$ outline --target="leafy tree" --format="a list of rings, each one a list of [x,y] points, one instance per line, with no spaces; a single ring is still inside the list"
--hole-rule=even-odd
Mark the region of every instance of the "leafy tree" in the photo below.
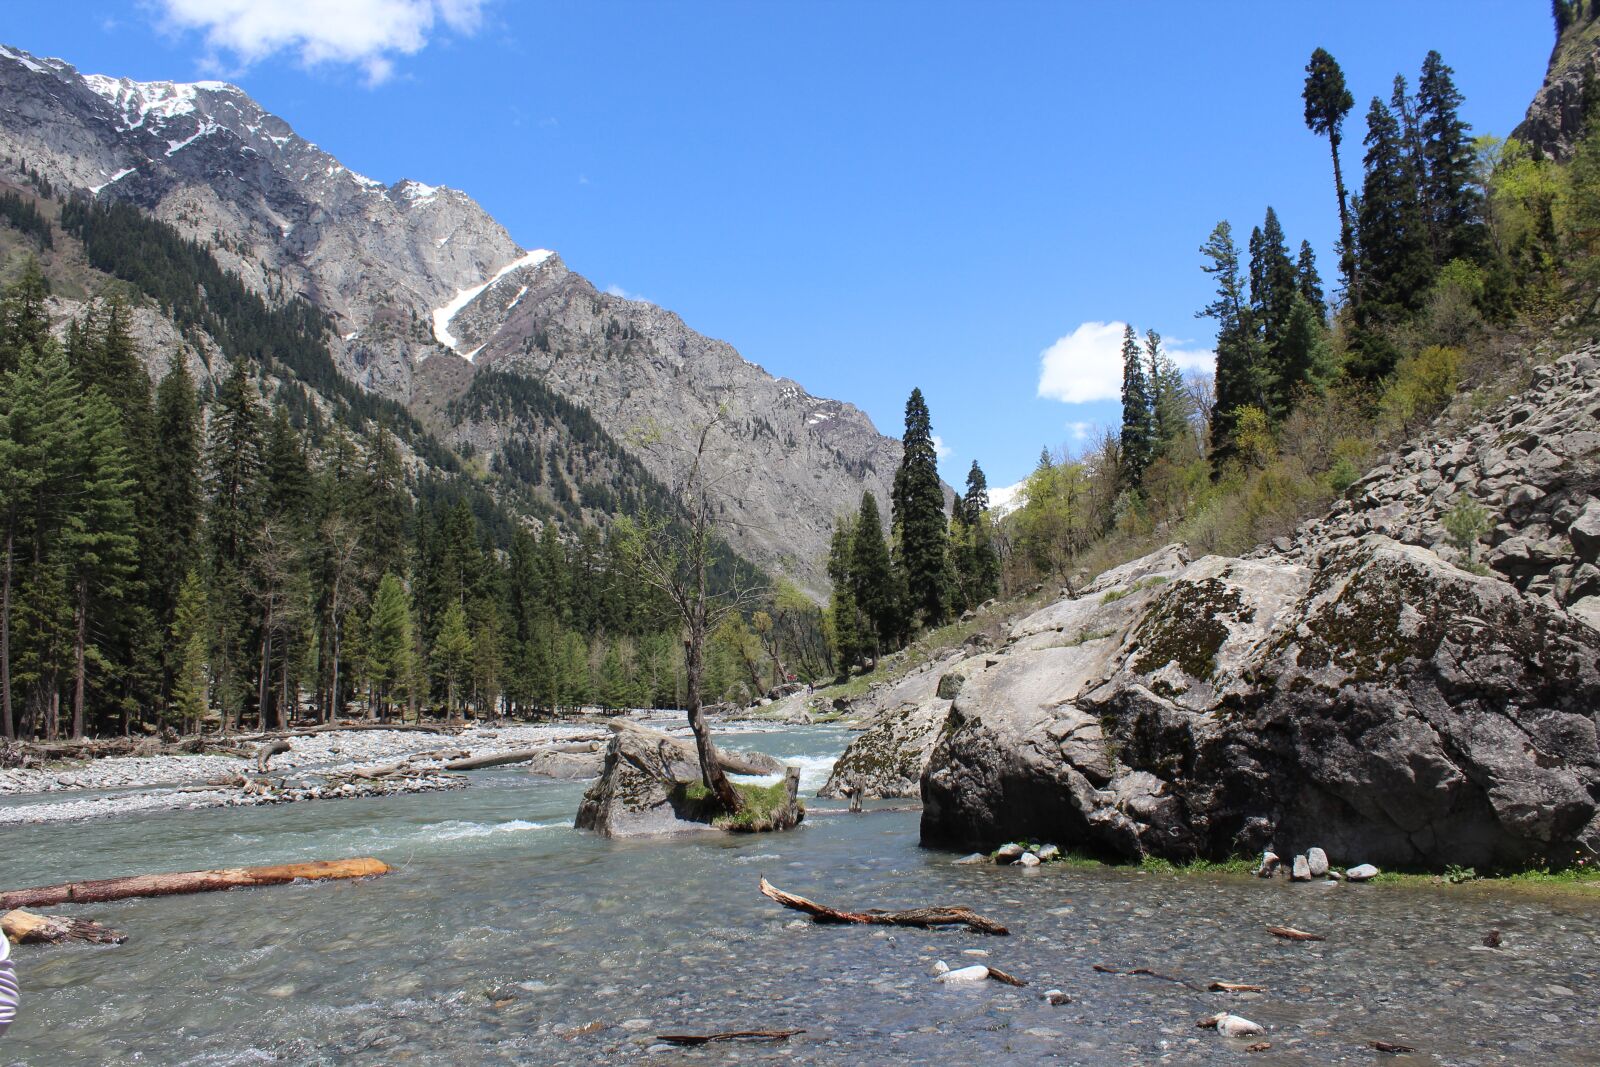
[[[1348,290],[1359,291],[1359,280],[1355,252],[1355,236],[1350,215],[1339,155],[1344,120],[1354,105],[1353,97],[1346,87],[1342,69],[1331,54],[1319,47],[1315,49],[1306,68],[1306,79],[1303,92],[1305,125],[1315,134],[1329,139],[1334,171],[1335,187],[1340,220],[1340,238],[1341,268]]]
[[[898,560],[910,597],[904,608],[919,617],[922,625],[932,627],[944,622],[948,614],[947,525],[929,414],[920,389],[914,388],[906,404],[903,460],[895,475],[893,490],[893,520],[897,535]]]

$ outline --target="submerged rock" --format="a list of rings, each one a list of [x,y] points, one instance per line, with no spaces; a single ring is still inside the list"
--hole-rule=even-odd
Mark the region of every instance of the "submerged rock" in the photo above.
[[[1461,570],[1427,549],[1370,535],[1334,541],[1303,563],[1283,557],[1198,559],[1158,586],[1061,602],[1017,630],[1010,652],[969,674],[948,715],[923,778],[925,844],[975,847],[1025,837],[1134,858],[1213,859],[1315,840],[1335,852],[1393,865],[1510,865],[1600,844],[1600,634],[1545,599]]]
[[[606,750],[602,773],[585,792],[573,825],[611,837],[624,837],[710,831],[715,811],[700,798],[702,775],[694,744],[626,721],[611,724],[614,732]],[[735,774],[785,774],[786,766],[772,757],[758,753],[721,752],[724,769]],[[803,815],[792,792],[789,797],[790,825],[799,822]],[[798,778],[790,773],[791,788]]]

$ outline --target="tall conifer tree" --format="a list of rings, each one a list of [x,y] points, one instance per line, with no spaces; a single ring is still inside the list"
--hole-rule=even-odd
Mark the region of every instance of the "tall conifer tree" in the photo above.
[[[1306,68],[1306,79],[1303,92],[1305,125],[1316,135],[1328,137],[1331,150],[1340,223],[1340,263],[1347,289],[1354,294],[1359,288],[1354,229],[1351,219],[1339,152],[1343,121],[1354,105],[1353,95],[1347,89],[1342,69],[1331,54],[1319,47],[1314,51]]]
[[[1125,328],[1122,348],[1123,376],[1121,393],[1122,417],[1120,434],[1121,462],[1119,469],[1119,487],[1125,491],[1135,491],[1141,486],[1144,473],[1154,456],[1155,446],[1154,406],[1150,384],[1146,375],[1142,351],[1133,327],[1128,324]]]
[[[894,523],[898,536],[899,560],[909,595],[908,612],[916,615],[924,627],[943,624],[948,614],[947,524],[929,413],[919,388],[914,388],[905,408],[904,455],[893,484]]]

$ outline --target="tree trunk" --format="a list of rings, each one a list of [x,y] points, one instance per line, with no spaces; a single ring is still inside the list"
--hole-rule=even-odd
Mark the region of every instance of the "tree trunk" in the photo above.
[[[1340,218],[1340,237],[1341,268],[1344,272],[1353,298],[1359,293],[1359,285],[1354,250],[1353,230],[1350,223],[1346,191],[1342,176],[1339,148],[1341,138],[1337,130],[1330,130],[1330,143]]]
[[[299,879],[320,880],[357,878],[385,874],[390,870],[388,865],[373,857],[246,868],[234,868],[179,873],[142,875],[54,885],[0,893],[0,909],[44,907],[65,903],[100,903],[123,899],[227,890],[235,888],[286,884]]]
[[[704,782],[725,812],[734,813],[742,808],[742,800],[724,772],[709,730],[702,713],[700,689],[705,639],[704,592],[705,578],[702,570],[699,579],[702,595],[698,611],[692,614],[686,651],[686,659],[688,720],[694,735]]]
[[[74,641],[74,681],[72,715],[72,739],[81,740],[84,735],[84,704],[86,656],[87,604],[87,580],[79,578]]]
[[[0,914],[0,933],[16,944],[33,944],[38,943],[57,944],[68,941],[102,944],[121,944],[127,940],[127,936],[93,921],[74,917],[43,915],[17,909]]]
[[[270,689],[270,678],[271,620],[269,614],[263,629],[258,678],[258,729],[264,733],[268,728],[268,715],[271,696]]]
[[[337,612],[335,612],[333,624],[332,645],[332,665],[330,697],[322,722],[331,722],[339,713],[340,705],[339,700],[341,632]]]
[[[13,740],[17,735],[13,715],[11,686],[10,639],[11,594],[14,560],[14,523],[8,522],[5,535],[3,564],[0,564],[0,736]]]

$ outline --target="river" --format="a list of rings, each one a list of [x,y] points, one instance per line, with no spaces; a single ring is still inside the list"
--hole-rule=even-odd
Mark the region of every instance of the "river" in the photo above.
[[[25,998],[19,1021],[0,1043],[0,1065],[444,1064],[670,1062],[899,1063],[1374,1063],[1373,1038],[1418,1047],[1394,1063],[1590,1065],[1600,1058],[1600,896],[1539,898],[1503,888],[1292,885],[1246,878],[1058,865],[1035,869],[953,866],[951,854],[919,849],[914,812],[849,815],[819,800],[802,829],[786,834],[615,843],[570,829],[582,787],[502,769],[474,773],[470,788],[411,796],[167,813],[68,825],[0,829],[0,882],[8,887],[139,872],[375,854],[398,868],[375,880],[129,901],[80,910],[131,935],[120,947],[19,947],[15,953]],[[782,888],[845,907],[966,904],[1010,926],[1012,936],[812,925],[757,894],[760,875]],[[850,735],[833,727],[774,730],[731,742],[802,760],[813,791]],[[662,1049],[654,1034],[781,1028],[807,1031],[786,1045]],[[1268,1026],[1269,1051],[1245,1057],[1244,1044],[1194,1027],[1195,1019],[1226,1007]],[[1031,983],[943,987],[930,977],[937,959],[956,967],[989,962]],[[1218,995],[1154,977],[1099,974],[1092,965],[1150,968],[1201,987],[1216,979],[1268,986],[1268,994]],[[1324,943],[1283,943],[1263,931],[1268,922],[1326,933]],[[1054,987],[1073,999],[1052,1007],[1039,994]],[[1480,945],[1488,929],[1503,931],[1502,949]]]

